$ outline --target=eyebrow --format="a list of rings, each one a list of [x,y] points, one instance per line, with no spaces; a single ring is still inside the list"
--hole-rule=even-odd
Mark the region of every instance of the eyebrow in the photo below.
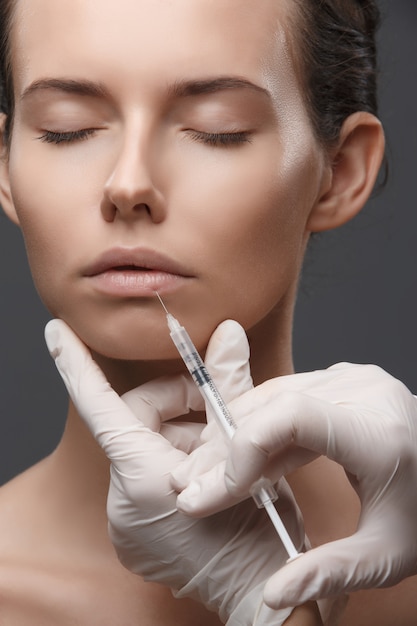
[[[40,91],[47,90],[54,90],[81,96],[104,97],[108,96],[108,91],[102,84],[87,80],[60,79],[58,78],[48,78],[46,79],[40,79],[33,82],[26,88],[21,96],[21,100],[25,99],[31,95]]]
[[[271,96],[270,92],[262,87],[244,78],[224,76],[211,79],[198,80],[180,81],[175,82],[169,91],[172,96],[177,98],[215,93],[220,91],[229,90],[248,89],[266,95],[269,99]]]
[[[270,98],[271,94],[268,90],[244,78],[226,76],[209,79],[176,81],[168,90],[170,96],[174,98],[183,98],[214,93],[222,91],[244,89],[254,91],[262,94]],[[109,92],[103,84],[87,80],[64,79],[58,78],[47,78],[37,80],[32,83],[26,88],[21,96],[21,101],[35,93],[45,90],[59,91],[80,96],[87,96],[99,98],[109,97]]]

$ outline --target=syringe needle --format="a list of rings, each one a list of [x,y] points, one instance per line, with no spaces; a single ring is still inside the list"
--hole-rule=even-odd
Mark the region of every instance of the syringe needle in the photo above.
[[[169,313],[162,299],[157,291],[154,291],[155,294],[159,300],[162,306],[165,311],[165,312],[168,316]]]

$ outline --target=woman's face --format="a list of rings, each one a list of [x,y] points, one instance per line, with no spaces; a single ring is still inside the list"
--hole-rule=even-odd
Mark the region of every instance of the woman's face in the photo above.
[[[118,358],[165,358],[173,354],[162,310],[151,289],[158,290],[170,310],[188,329],[198,345],[203,346],[217,324],[226,318],[238,319],[248,330],[293,295],[308,235],[308,219],[329,178],[325,158],[315,140],[288,46],[287,2],[248,0],[19,0],[12,41],[16,105],[9,160],[9,177],[14,208],[25,237],[29,259],[37,289],[52,314],[67,321],[87,344],[101,354]]]

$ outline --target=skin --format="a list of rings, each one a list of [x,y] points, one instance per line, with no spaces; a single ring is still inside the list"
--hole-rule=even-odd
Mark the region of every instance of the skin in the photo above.
[[[291,352],[292,315],[298,277],[310,232],[337,227],[358,213],[372,189],[383,151],[383,137],[379,122],[368,114],[356,114],[345,123],[338,146],[327,151],[316,141],[306,108],[301,77],[296,73],[288,21],[291,3],[265,0],[261,7],[252,0],[176,0],[170,3],[153,0],[19,0],[12,40],[16,106],[11,143],[1,166],[0,192],[3,209],[22,228],[35,285],[52,315],[64,319],[90,348],[114,388],[121,393],[155,376],[182,369],[170,341],[163,312],[155,297],[116,297],[101,293],[85,272],[103,252],[115,246],[163,252],[183,269],[177,283],[163,295],[167,307],[181,320],[202,352],[215,327],[228,317],[238,320],[249,333],[255,382],[293,371]],[[105,510],[108,464],[71,405],[64,437],[52,456],[1,490],[5,514],[0,524],[1,534],[14,547],[7,552],[5,580],[15,571],[5,611],[10,624],[28,624],[36,613],[42,624],[57,623],[52,610],[63,571],[80,599],[69,608],[59,601],[59,623],[66,624],[77,610],[88,625],[97,609],[97,595],[105,609],[100,624],[140,624],[218,624],[218,619],[192,603],[174,601],[164,588],[147,585],[121,568],[107,539]],[[330,506],[333,492],[347,495],[339,511],[347,530],[354,527],[356,512],[350,488],[337,472],[326,502]],[[198,94],[184,93],[184,86],[229,77],[235,81]],[[34,563],[41,568],[48,593],[43,607],[29,573]],[[288,624],[319,624],[312,606],[295,611]],[[87,81],[96,88],[87,95],[68,90],[68,81]],[[44,79],[66,80],[67,89],[38,85]],[[330,517],[319,529],[324,537],[341,520]],[[304,470],[300,470],[294,483],[303,502]],[[31,520],[36,546],[24,521]],[[40,511],[39,496],[49,494]],[[311,523],[312,538],[322,537]],[[314,487],[315,469],[307,474]],[[88,515],[79,516],[88,501]],[[319,485],[326,471],[318,471]],[[237,78],[253,85],[236,84]]]

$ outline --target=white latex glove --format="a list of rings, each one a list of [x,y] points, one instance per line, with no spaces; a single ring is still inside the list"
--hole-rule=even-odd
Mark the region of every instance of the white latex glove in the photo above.
[[[149,580],[167,585],[174,589],[178,597],[193,597],[218,614],[222,620],[232,626],[257,625],[280,626],[291,613],[291,608],[274,611],[265,606],[262,599],[265,581],[286,562],[287,556],[265,512],[258,510],[252,500],[248,500],[226,511],[201,520],[192,519],[176,510],[176,494],[171,485],[171,474],[188,455],[183,451],[195,448],[199,426],[161,424],[174,417],[205,406],[193,382],[186,376],[168,377],[150,382],[127,394],[121,399],[112,389],[87,349],[62,320],[48,323],[45,333],[47,344],[76,407],[111,462],[111,475],[108,499],[108,512],[110,535],[120,558],[127,568]],[[248,363],[248,348],[244,332],[238,324],[229,321],[222,324],[214,334],[206,355],[206,363],[227,401],[239,395],[252,386]],[[297,548],[301,551],[305,538],[301,517],[291,492],[285,482],[281,480],[278,510]],[[226,449],[214,427],[209,425],[218,453]],[[176,448],[162,435],[164,431],[181,449]],[[212,439],[205,449],[214,452]]]
[[[226,459],[198,478],[189,483],[186,474],[189,462],[193,467],[205,464],[197,460],[199,449],[174,472],[175,484],[180,489],[188,486],[178,497],[178,508],[192,516],[206,515],[230,505],[247,492],[250,485],[262,474],[275,480],[319,455],[325,455],[343,466],[361,501],[361,516],[357,531],[353,536],[318,547],[290,563],[273,576],[266,585],[264,599],[270,607],[292,606],[308,600],[332,596],[341,592],[396,584],[403,578],[417,573],[417,400],[404,385],[377,367],[341,363],[326,370],[272,379],[245,394],[228,406],[239,425]]]

